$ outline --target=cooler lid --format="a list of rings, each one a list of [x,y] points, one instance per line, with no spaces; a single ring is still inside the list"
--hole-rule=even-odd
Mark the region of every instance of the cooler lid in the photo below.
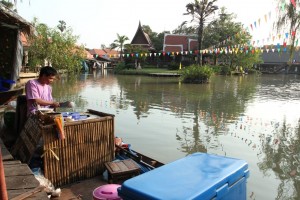
[[[142,200],[147,199],[210,199],[216,196],[216,191],[223,186],[228,183],[228,187],[229,187],[242,178],[248,176],[248,164],[243,160],[221,156],[203,153],[195,153],[186,157],[170,163],[151,171],[128,180],[123,183],[119,191],[119,195],[123,197]]]

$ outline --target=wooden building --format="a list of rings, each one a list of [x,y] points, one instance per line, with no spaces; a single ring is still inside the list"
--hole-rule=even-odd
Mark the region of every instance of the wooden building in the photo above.
[[[30,23],[26,21],[16,13],[0,3],[0,106],[9,102],[15,97],[23,92],[23,88],[14,88],[19,77],[22,65],[23,55],[23,47],[21,39],[21,33],[29,35],[33,32],[33,28]]]
[[[33,32],[33,28],[31,24],[23,19],[23,18],[2,4],[0,2],[0,78],[5,79],[14,80],[12,81],[17,81],[22,64],[23,56],[23,45],[21,39],[21,33],[26,34],[30,34]],[[8,88],[11,89],[11,84]]]
[[[155,51],[155,47],[154,49],[153,44],[148,34],[144,32],[140,21],[136,32],[131,42],[132,47],[133,46],[137,46],[147,50],[150,52]]]
[[[183,53],[197,50],[198,41],[196,37],[197,36],[190,35],[172,34],[165,34],[164,37],[163,48],[163,52],[176,52]]]

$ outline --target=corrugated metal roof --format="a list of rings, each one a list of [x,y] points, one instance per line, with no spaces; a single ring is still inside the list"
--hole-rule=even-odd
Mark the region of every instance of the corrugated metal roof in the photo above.
[[[23,32],[25,32],[28,34],[34,33],[33,32],[34,29],[32,25],[20,16],[15,12],[11,10],[7,7],[4,5],[0,3],[0,26],[2,26],[14,29],[19,29]]]

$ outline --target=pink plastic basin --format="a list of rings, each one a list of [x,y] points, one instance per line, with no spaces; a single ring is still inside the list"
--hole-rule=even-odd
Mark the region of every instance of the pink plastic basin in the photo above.
[[[96,188],[93,192],[93,196],[94,200],[122,200],[118,195],[117,188],[121,187],[121,185],[115,184],[108,184]]]

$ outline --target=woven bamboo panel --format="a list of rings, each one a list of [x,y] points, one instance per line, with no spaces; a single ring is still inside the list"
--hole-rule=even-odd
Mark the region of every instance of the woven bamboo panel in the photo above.
[[[62,140],[58,139],[57,132],[54,125],[48,125],[42,126],[42,135],[44,142],[44,155],[43,159],[44,165],[44,176],[51,181],[56,187],[99,175],[103,173],[105,169],[104,163],[112,161],[114,158],[114,116],[109,114],[101,113],[93,110],[89,110],[90,113],[101,116],[100,118],[71,122],[65,124],[64,129],[66,139]]]

